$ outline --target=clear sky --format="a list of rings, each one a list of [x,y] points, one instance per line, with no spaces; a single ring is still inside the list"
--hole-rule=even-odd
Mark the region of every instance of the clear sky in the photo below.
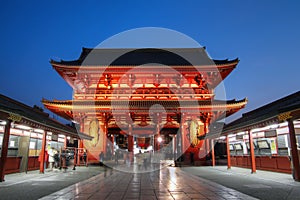
[[[249,102],[246,108],[233,116],[229,120],[239,117],[241,113],[249,111],[299,90],[300,86],[299,50],[300,42],[300,1],[267,0],[204,1],[112,1],[2,1],[0,8],[0,48],[1,69],[0,92],[1,93],[29,105],[37,104],[42,107],[41,99],[72,99],[72,90],[64,80],[54,71],[49,63],[50,58],[55,59],[73,60],[78,58],[82,47],[94,47],[107,38],[120,32],[135,28],[146,27],[161,27],[176,30],[189,36],[207,48],[208,52],[213,59],[239,58],[240,62],[237,67],[225,80],[227,99],[240,99],[247,97]]]

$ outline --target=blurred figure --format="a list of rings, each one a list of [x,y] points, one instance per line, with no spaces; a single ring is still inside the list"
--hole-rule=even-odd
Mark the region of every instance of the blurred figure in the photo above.
[[[114,156],[115,160],[115,164],[119,165],[118,164],[118,161],[119,157],[118,150],[116,150],[115,153],[115,158]]]
[[[54,164],[55,160],[54,161],[55,150],[52,146],[49,150],[48,155],[49,153],[49,161],[50,167],[50,171],[53,171]]]
[[[104,154],[102,150],[100,154],[99,153],[99,158],[100,166],[103,166]]]
[[[138,166],[138,170],[140,170],[143,163],[143,155],[140,149],[139,152],[136,157]]]
[[[55,148],[54,159],[54,168],[56,168],[60,167],[59,163],[60,159],[60,157],[59,153]]]
[[[83,157],[83,161],[86,166],[87,164],[87,153],[85,149],[84,148]]]

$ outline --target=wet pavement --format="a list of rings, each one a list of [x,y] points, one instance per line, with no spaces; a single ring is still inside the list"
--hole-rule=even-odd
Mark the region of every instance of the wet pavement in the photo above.
[[[258,170],[256,174],[251,174],[249,169],[238,168],[234,168],[227,170],[226,166],[208,167],[165,167],[162,169],[144,173],[128,173],[112,169],[107,167],[91,166],[87,167],[77,167],[77,171],[69,170],[65,173],[60,171],[52,172],[48,172],[39,175],[38,171],[33,172],[18,174],[7,175],[5,182],[0,183],[0,199],[40,199],[44,200],[53,199],[59,200],[74,199],[97,199],[116,200],[139,199],[143,200],[152,199],[212,199],[210,200],[229,199],[300,199],[300,182],[294,182],[290,175],[286,174],[262,171]]]
[[[46,171],[45,174],[40,174],[39,171],[31,171],[27,173],[22,173],[10,174],[5,176],[5,181],[0,183],[0,199],[3,200],[26,199],[38,199],[42,197],[53,193],[74,184],[79,182],[90,178],[104,172],[104,169],[97,166],[91,166],[89,167],[77,167],[75,171],[69,168],[65,174],[63,171],[58,170],[51,172]]]
[[[252,174],[250,169],[233,167],[228,171],[226,166],[217,166],[215,167],[185,167],[181,169],[186,172],[197,176],[210,181],[220,184],[224,186],[241,192],[248,195],[264,200],[280,200],[289,199],[293,200],[300,199],[300,182],[295,182],[293,179],[291,174],[279,173],[267,171],[259,170],[258,169],[256,173]]]
[[[179,168],[171,167],[162,168],[164,169],[146,173],[127,173],[109,169],[104,173],[66,188],[50,195],[44,197],[42,200],[55,199],[83,199],[116,200],[139,199],[144,200],[165,199],[167,200],[172,199],[177,199],[181,200],[186,199],[209,199],[213,200],[218,199],[256,199],[239,192],[200,178],[189,174],[183,171]]]

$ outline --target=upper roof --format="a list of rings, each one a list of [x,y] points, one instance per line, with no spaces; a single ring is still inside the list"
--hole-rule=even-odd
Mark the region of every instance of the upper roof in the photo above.
[[[138,49],[126,48],[105,48],[107,49],[101,48],[96,49],[88,48],[83,48],[80,56],[77,60],[69,61],[59,60],[61,61],[55,61],[51,59],[50,62],[53,65],[79,66],[83,65],[84,66],[133,66],[154,63],[165,65],[185,66],[196,65],[224,65],[234,63],[238,63],[238,58],[231,60],[212,60],[207,54],[204,48],[142,48]]]
[[[225,126],[223,133],[229,133],[232,131],[240,131],[243,129],[247,129],[258,126],[261,124],[271,123],[277,120],[279,114],[289,111],[294,111],[292,110],[300,109],[300,91],[294,93],[282,98],[249,112],[243,114],[242,117],[226,125]]]
[[[31,107],[27,105],[15,100],[1,94],[0,95],[0,113],[3,113],[8,115],[11,114],[17,115],[21,117],[31,124],[35,127],[42,127],[48,130],[54,131],[54,132],[71,136],[78,138],[88,139],[92,139],[93,138],[83,133],[78,133],[76,129],[76,128],[66,125],[63,124],[49,117],[49,114],[44,112],[39,108],[35,106]]]

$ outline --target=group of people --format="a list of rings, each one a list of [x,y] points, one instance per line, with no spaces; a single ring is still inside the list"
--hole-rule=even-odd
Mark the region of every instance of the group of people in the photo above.
[[[133,152],[125,152],[127,151],[122,152],[118,150],[116,150],[113,157],[114,157],[115,165],[120,165],[119,160],[121,157],[124,163],[122,164],[126,164],[127,167],[130,167],[132,163],[135,159],[135,163],[138,165],[138,169],[141,170],[142,168],[146,170],[147,170],[148,167],[151,159],[151,154],[150,152],[146,152],[142,153],[141,149],[138,154],[134,155]],[[111,158],[107,158],[102,150],[99,155],[99,162],[100,166],[105,166],[104,161],[109,161],[113,159]]]
[[[51,170],[52,172],[54,168],[61,168],[63,165],[62,160],[63,162],[63,157],[65,157],[67,156],[62,153],[61,153],[57,150],[54,148],[52,147],[45,150],[44,159],[44,169],[46,169],[49,163],[50,172]],[[40,162],[42,162],[42,157],[41,153],[42,153],[41,151],[38,160]]]
[[[146,171],[147,169],[149,164],[149,160],[151,160],[150,154],[151,156],[151,154],[147,152],[142,153],[141,150],[140,150],[138,154],[136,156],[136,161],[138,165],[138,169],[140,170],[142,166],[143,166]]]

